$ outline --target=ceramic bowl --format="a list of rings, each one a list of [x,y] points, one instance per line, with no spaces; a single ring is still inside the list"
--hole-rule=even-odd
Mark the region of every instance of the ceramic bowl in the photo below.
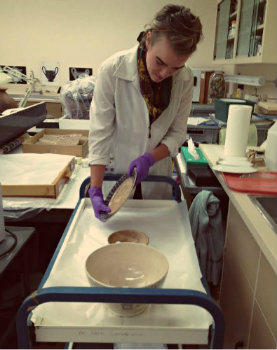
[[[160,252],[156,249],[147,245],[139,243],[128,243],[112,244],[101,247],[89,255],[85,263],[87,277],[91,286],[134,288],[156,288],[161,287],[167,275],[169,266],[167,258]],[[141,313],[146,309],[147,305],[143,304],[128,304],[110,303],[109,305],[114,312],[122,316],[133,316]]]
[[[126,242],[132,242],[137,243],[148,244],[149,242],[149,238],[146,234],[139,231],[133,230],[121,230],[113,233],[108,237],[108,243],[110,244]]]

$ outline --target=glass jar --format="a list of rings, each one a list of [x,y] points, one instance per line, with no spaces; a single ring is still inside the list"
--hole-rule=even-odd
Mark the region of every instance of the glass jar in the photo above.
[[[226,84],[225,83],[224,77],[224,73],[220,71],[213,73],[210,78],[209,83],[208,95],[209,95],[208,99],[208,103],[212,104],[213,103],[214,103],[215,98],[221,98],[225,97]]]

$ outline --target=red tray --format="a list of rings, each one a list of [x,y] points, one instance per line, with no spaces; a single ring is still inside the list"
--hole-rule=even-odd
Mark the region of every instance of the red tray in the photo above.
[[[277,172],[255,172],[257,173],[244,174],[240,174],[222,173],[224,179],[229,188],[235,191],[240,192],[254,194],[277,195]]]

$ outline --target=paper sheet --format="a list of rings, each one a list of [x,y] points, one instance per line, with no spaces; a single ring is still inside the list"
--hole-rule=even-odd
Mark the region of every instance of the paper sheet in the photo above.
[[[195,126],[200,125],[210,120],[208,119],[210,118],[200,117],[188,117],[188,125],[192,125]]]

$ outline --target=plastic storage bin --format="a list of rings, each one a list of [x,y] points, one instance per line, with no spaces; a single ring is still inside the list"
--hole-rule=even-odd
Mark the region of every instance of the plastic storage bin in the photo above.
[[[215,103],[215,118],[224,122],[227,122],[229,109],[229,106],[233,104],[237,104],[248,105],[252,106],[252,113],[255,105],[255,102],[246,100],[244,99],[231,99],[223,98],[221,99],[215,99],[214,105]]]

